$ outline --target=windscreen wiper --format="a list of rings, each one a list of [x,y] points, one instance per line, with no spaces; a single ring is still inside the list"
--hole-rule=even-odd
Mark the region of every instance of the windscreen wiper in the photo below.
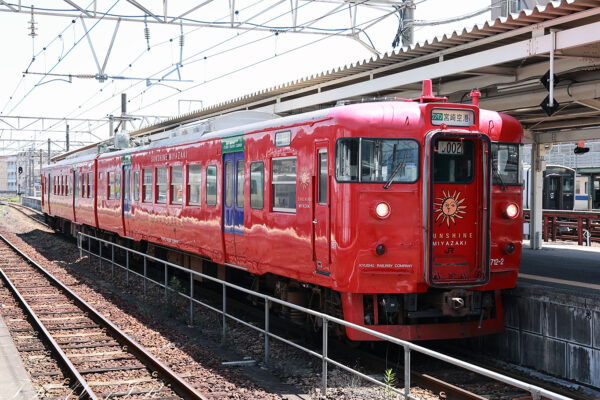
[[[493,173],[495,177],[497,177],[500,182],[502,186],[502,190],[505,191],[506,191],[507,188],[506,185],[503,180],[501,176],[496,169],[493,169]]]
[[[390,187],[393,180],[399,171],[404,169],[406,162],[406,152],[403,159],[404,160],[400,163],[399,163],[393,171],[385,185],[383,187],[384,189],[388,189]]]

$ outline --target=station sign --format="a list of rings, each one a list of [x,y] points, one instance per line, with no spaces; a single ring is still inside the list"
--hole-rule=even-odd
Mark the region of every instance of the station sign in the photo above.
[[[433,108],[431,112],[431,125],[438,126],[443,124],[448,126],[467,127],[472,126],[475,122],[475,116],[473,110],[463,109],[451,109]]]
[[[244,138],[243,134],[238,136],[228,137],[222,138],[222,154],[244,151]]]

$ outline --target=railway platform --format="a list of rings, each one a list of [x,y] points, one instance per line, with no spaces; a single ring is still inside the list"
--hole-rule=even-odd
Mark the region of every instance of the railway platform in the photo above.
[[[29,376],[25,369],[18,351],[7,328],[1,315],[0,318],[0,399],[23,400],[31,400],[38,397]]]
[[[590,247],[566,244],[545,243],[542,250],[530,250],[528,241],[524,241],[522,258],[517,286],[503,293],[505,332],[499,335],[482,337],[476,345],[484,352],[510,363],[539,371],[549,375],[562,378],[566,381],[579,382],[600,391],[600,247]]]
[[[519,281],[533,282],[538,285],[573,287],[575,291],[600,291],[600,246],[580,246],[572,244],[566,244],[544,243],[544,247],[540,250],[530,250],[528,241],[523,241],[523,249],[520,267]]]

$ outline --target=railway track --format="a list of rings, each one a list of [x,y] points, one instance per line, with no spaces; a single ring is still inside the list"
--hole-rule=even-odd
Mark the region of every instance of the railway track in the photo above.
[[[5,287],[9,289],[14,299],[12,303],[19,306],[12,309],[7,325],[13,335],[17,334],[16,341],[18,349],[30,363],[30,376],[41,378],[44,397],[97,399],[104,398],[146,398],[150,396],[157,399],[206,399],[202,394],[153,356],[113,323],[104,317],[86,302],[11,244],[7,239],[0,235],[0,273]],[[12,302],[4,295],[3,304]],[[48,350],[52,355],[51,359],[47,354]]]
[[[35,221],[48,228],[51,227],[43,221],[43,214],[36,210],[32,208],[18,204],[10,202],[0,202],[0,205],[6,205],[16,210],[27,217]],[[26,210],[32,213],[27,213],[25,210]]]

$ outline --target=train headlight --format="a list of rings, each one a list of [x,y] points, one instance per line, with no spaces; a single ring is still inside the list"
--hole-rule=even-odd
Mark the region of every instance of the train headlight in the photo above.
[[[504,209],[504,213],[506,217],[512,219],[516,218],[519,214],[519,207],[514,203],[508,203]]]
[[[375,213],[379,218],[384,219],[388,217],[391,213],[391,209],[389,205],[385,202],[380,202],[376,205],[375,209]]]

